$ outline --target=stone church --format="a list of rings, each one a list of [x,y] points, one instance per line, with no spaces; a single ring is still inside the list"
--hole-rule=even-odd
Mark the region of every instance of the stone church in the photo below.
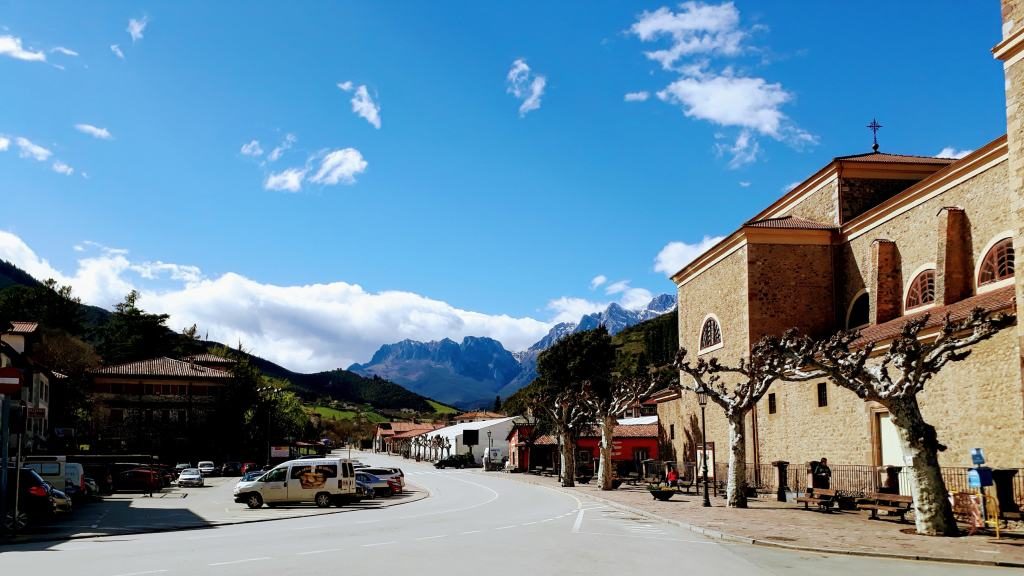
[[[678,291],[680,344],[692,357],[716,358],[733,365],[759,338],[795,327],[814,336],[827,336],[842,328],[858,328],[880,355],[908,319],[929,313],[928,331],[936,332],[947,314],[959,319],[976,307],[1019,314],[1024,280],[1015,276],[1015,252],[1022,250],[1021,229],[1024,211],[1024,0],[1004,0],[1002,40],[993,49],[994,58],[1004,66],[1008,132],[959,160],[875,151],[835,158],[674,275]],[[764,468],[777,459],[801,464],[824,457],[835,464],[904,466],[900,443],[886,410],[824,380],[804,383],[776,383],[747,419],[747,460]],[[970,448],[982,447],[993,468],[1024,468],[1024,386],[1021,339],[1024,329],[1019,323],[975,347],[968,360],[947,365],[920,397],[923,413],[948,449],[939,456],[943,467],[971,466]],[[694,394],[664,394],[657,398],[663,437],[679,462],[692,462],[700,441],[699,408]],[[722,467],[728,458],[728,427],[720,407],[707,406],[707,439],[717,447],[716,463]]]

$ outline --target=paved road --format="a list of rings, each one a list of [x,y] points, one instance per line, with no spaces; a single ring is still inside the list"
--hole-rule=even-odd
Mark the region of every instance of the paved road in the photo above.
[[[77,576],[230,575],[364,573],[470,574],[505,575],[587,574],[598,575],[699,573],[703,575],[788,574],[921,574],[1020,574],[1016,570],[800,553],[712,541],[674,526],[655,523],[547,488],[512,481],[497,473],[435,469],[403,460],[408,481],[430,491],[432,497],[408,505],[340,514],[177,532],[112,537],[0,548],[0,574],[65,574]],[[364,456],[365,461],[380,465],[390,461],[381,456]]]

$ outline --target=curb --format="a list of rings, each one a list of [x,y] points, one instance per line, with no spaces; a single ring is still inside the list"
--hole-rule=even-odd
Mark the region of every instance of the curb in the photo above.
[[[660,522],[677,526],[712,539],[758,546],[768,547],[794,551],[810,552],[823,554],[868,557],[887,559],[935,562],[950,564],[1024,568],[1024,563],[1020,562],[993,560],[976,560],[908,554],[899,554],[841,549],[834,549],[790,544],[736,535],[668,518],[625,504],[590,494],[578,494],[578,496],[598,501],[614,508]],[[575,493],[560,486],[553,487],[567,493]]]
[[[358,511],[358,510],[341,509],[316,514],[287,516],[276,518],[263,518],[259,519],[217,522],[202,525],[154,526],[153,527],[119,531],[115,533],[101,534],[82,534],[61,536],[49,535],[30,536],[23,539],[11,540],[0,539],[0,548],[29,544],[47,542],[60,542],[132,535],[163,533],[167,532],[200,530],[220,527],[271,522],[328,516]],[[423,487],[417,486],[419,490],[418,497],[375,508],[365,510],[382,510],[416,502],[429,498],[433,495],[429,490]]]

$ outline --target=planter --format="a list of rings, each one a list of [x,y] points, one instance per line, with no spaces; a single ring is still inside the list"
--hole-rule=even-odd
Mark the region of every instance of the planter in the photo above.
[[[672,496],[676,494],[676,490],[667,489],[663,490],[659,489],[651,489],[650,492],[653,498],[660,501],[666,501],[672,498]]]

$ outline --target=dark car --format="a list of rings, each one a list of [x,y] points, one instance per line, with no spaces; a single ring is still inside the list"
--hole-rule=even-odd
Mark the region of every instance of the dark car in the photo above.
[[[475,462],[471,456],[467,455],[454,455],[447,458],[442,459],[435,463],[435,468],[442,469],[447,467],[454,468],[458,468],[475,467]]]
[[[223,463],[221,467],[221,476],[241,476],[242,463],[235,461]]]
[[[162,487],[163,481],[155,471],[147,469],[138,468],[124,471],[119,474],[115,481],[115,487],[117,491],[159,492]]]
[[[19,502],[17,520],[18,529],[41,522],[53,516],[55,510],[52,495],[47,483],[34,470],[21,469]],[[7,501],[13,504],[17,482],[15,467],[8,467]],[[14,527],[15,516],[12,504],[6,512],[2,525],[5,530],[10,530]]]

